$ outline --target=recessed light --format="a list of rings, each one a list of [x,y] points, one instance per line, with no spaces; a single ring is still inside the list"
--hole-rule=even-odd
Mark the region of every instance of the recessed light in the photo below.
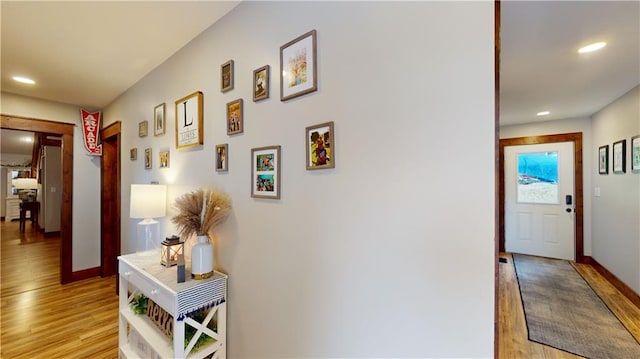
[[[24,137],[22,138],[23,142],[29,142],[29,143],[33,142],[33,138],[31,137]]]
[[[599,50],[605,47],[606,46],[606,42],[596,42],[583,47],[578,50],[578,51],[580,54],[587,53]]]
[[[29,78],[20,76],[14,76],[13,79],[14,80],[18,82],[24,83],[27,84],[35,84],[35,81]]]
[[[539,112],[538,111],[537,116],[545,116],[550,114],[550,112],[548,111],[541,111],[543,112]]]

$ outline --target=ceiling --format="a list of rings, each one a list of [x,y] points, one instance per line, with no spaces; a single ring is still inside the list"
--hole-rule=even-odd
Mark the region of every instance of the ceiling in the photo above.
[[[91,108],[103,108],[196,36],[236,6],[238,2],[205,1],[189,2],[19,2],[1,1],[1,87],[3,91]],[[588,116],[596,112],[640,83],[640,1],[611,2],[565,1],[502,1],[500,111],[501,125]],[[585,55],[577,55],[578,47],[593,41],[607,41],[608,45],[601,51]],[[33,77],[38,83],[30,86],[14,82],[10,76],[22,74]],[[552,112],[548,116],[537,118],[536,113],[545,110]]]
[[[633,88],[640,83],[640,1],[503,1],[501,11],[500,125],[504,125],[590,116]],[[607,46],[600,51],[581,55],[577,53],[578,48],[597,41],[607,41]],[[537,112],[550,111],[549,116],[537,117]]]
[[[236,6],[240,1],[41,1],[0,1],[1,23],[1,85],[2,91],[95,109],[104,108],[139,80]],[[25,85],[11,80],[16,75],[31,77],[36,81],[36,85]]]

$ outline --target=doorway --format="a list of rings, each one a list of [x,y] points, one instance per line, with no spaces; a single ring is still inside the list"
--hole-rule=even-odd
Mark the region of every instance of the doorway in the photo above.
[[[101,266],[100,273],[102,277],[113,275],[117,273],[117,258],[121,253],[120,218],[120,160],[121,150],[120,141],[121,123],[117,122],[108,126],[101,131],[101,136],[103,149],[103,153],[101,159]]]
[[[558,143],[511,146],[505,147],[505,250],[510,253],[525,254],[574,261],[574,221],[573,202],[574,192],[573,163],[573,142],[562,142]]]
[[[575,216],[574,225],[575,237],[574,256],[577,263],[584,263],[583,244],[583,186],[582,153],[582,133],[567,133],[554,135],[501,139],[499,142],[499,154],[498,158],[499,164],[499,222],[498,226],[499,232],[499,252],[505,252],[505,151],[505,147],[512,146],[517,146],[569,142],[573,142],[573,168],[575,200],[571,199],[574,204]]]
[[[60,248],[60,279],[62,285],[73,281],[72,274],[72,218],[73,182],[73,140],[74,124],[56,122],[44,120],[4,115],[0,115],[0,127],[4,129],[20,130],[55,135],[61,137],[62,156],[62,195],[61,216],[60,237],[61,241]]]

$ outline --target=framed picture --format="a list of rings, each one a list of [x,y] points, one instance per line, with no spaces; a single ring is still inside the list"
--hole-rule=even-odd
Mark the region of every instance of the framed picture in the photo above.
[[[306,142],[306,169],[310,170],[330,168],[335,168],[334,126],[333,121],[320,124],[311,126],[305,128]]]
[[[253,75],[253,101],[255,102],[269,98],[270,78],[270,65],[266,65],[258,69],[254,70]]]
[[[219,172],[224,172],[228,171],[228,144],[222,144],[220,145],[216,145],[216,171]]]
[[[270,146],[266,147],[255,148],[251,150],[251,164],[252,168],[251,189],[251,196],[255,198],[259,198],[280,199],[280,169],[281,165],[280,156],[280,146]]]
[[[624,139],[613,143],[613,173],[621,174],[626,172],[626,139]]]
[[[281,101],[285,101],[311,92],[317,91],[317,77],[316,30],[312,30],[287,43],[280,48],[280,65],[281,69],[280,74],[281,78],[280,85],[280,93]]]
[[[234,64],[233,60],[230,60],[225,63],[221,65],[221,92],[226,92],[234,88]]]
[[[145,169],[151,169],[152,167],[152,149],[150,148],[146,148],[145,151]]]
[[[631,138],[631,169],[633,173],[640,173],[640,135],[638,135]]]
[[[137,148],[131,148],[130,151],[130,160],[134,161],[137,160]]]
[[[169,151],[162,151],[159,153],[160,163],[160,168],[169,168],[169,163],[170,155]]]
[[[608,174],[608,167],[609,147],[610,146],[607,145],[599,147],[598,154],[598,162],[599,174]]]
[[[198,91],[180,99],[175,102],[176,145],[177,149],[187,148],[203,144],[203,96],[202,92]]]
[[[146,137],[148,134],[148,121],[144,120],[146,121],[143,121],[139,122],[138,127],[138,136],[141,137]]]
[[[226,107],[227,129],[227,134],[230,135],[238,134],[243,132],[243,99],[238,99],[231,102],[227,103]]]
[[[165,134],[165,103],[162,103],[154,108],[154,136],[157,136]]]

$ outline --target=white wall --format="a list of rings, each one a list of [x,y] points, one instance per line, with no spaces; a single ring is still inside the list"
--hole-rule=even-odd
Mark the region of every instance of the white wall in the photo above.
[[[76,124],[74,131],[74,170],[73,187],[72,270],[77,271],[84,269],[100,266],[100,229],[99,212],[100,194],[99,190],[100,168],[100,159],[88,156],[84,147],[80,122],[79,107],[70,105],[35,99],[3,92],[1,95],[0,110],[2,114],[49,120],[59,122]]]
[[[57,146],[45,146],[44,149],[45,156],[42,165],[43,165],[44,179],[42,187],[43,207],[41,213],[44,217],[44,220],[40,222],[44,227],[44,232],[47,233],[60,231],[61,227],[62,182],[62,176],[61,147]]]
[[[592,116],[593,136],[593,144],[589,153],[588,160],[592,166],[593,187],[600,188],[601,197],[593,197],[593,257],[601,264],[638,293],[640,293],[640,174],[630,172],[630,137],[640,134],[640,86],[638,86]],[[627,139],[626,174],[612,174],[612,143],[623,139]],[[609,175],[598,175],[598,147],[609,144]]]
[[[593,166],[591,160],[591,154],[590,150],[592,146],[591,138],[592,134],[591,127],[591,119],[587,117],[550,121],[538,122],[519,125],[500,126],[500,139],[533,136],[582,132],[583,148],[583,212],[584,216],[583,221],[583,254],[587,256],[592,256],[592,218],[591,175]]]
[[[229,274],[228,355],[235,358],[264,357],[493,357],[494,267],[494,160],[493,4],[489,2],[316,3],[312,2],[244,2],[105,109],[105,122],[122,121],[122,224],[123,252],[132,251],[136,220],[129,219],[129,184],[155,180],[170,184],[170,204],[176,196],[196,187],[217,187],[233,197],[233,215],[216,230],[218,267]],[[318,30],[319,92],[282,103],[279,99],[279,46],[312,29]],[[282,196],[281,200],[250,199],[250,148],[267,145],[282,145]],[[174,101],[197,90],[204,92],[204,145],[193,150],[175,150]],[[304,127],[334,120],[336,169],[305,171]],[[153,108],[164,101],[167,105],[167,132],[165,136],[137,138],[138,121],[151,120]],[[243,97],[245,106],[245,133],[228,138],[225,128],[225,103]],[[251,101],[252,70],[271,64],[271,98],[257,104]],[[220,93],[220,65],[230,59],[235,60],[235,90]],[[215,173],[215,144],[229,143],[229,173]],[[158,169],[158,151],[170,149],[170,169]],[[153,169],[145,171],[142,154],[145,148],[153,148]],[[176,232],[167,216],[161,222],[167,235]],[[129,161],[129,148],[138,147],[138,161]]]

